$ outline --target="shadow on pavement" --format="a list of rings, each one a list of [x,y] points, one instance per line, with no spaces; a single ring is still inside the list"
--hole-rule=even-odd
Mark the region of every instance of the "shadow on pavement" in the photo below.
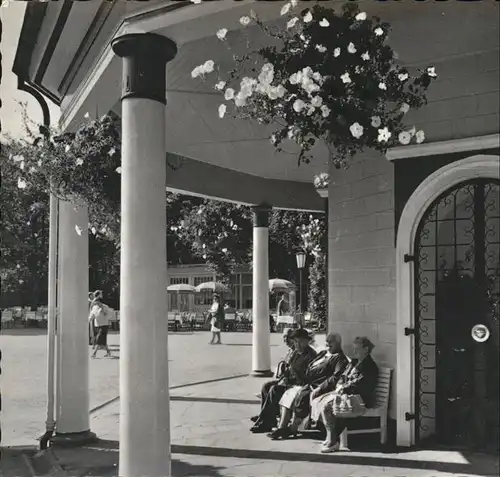
[[[251,347],[253,346],[252,343],[222,343],[223,346],[240,346]],[[273,347],[277,347],[280,345],[272,344],[269,346]]]
[[[118,448],[119,446],[117,441],[105,440],[99,440],[96,444],[75,450],[76,449],[58,449],[54,450],[54,454],[57,460],[57,464],[69,475],[73,477],[91,477],[89,476],[111,477],[118,476],[118,461],[119,457]],[[176,477],[187,476],[222,477],[222,475],[219,471],[223,468],[209,465],[202,465],[192,464],[172,457],[171,468],[172,466],[172,475]]]
[[[255,399],[251,400],[239,399],[231,399],[219,398],[205,397],[183,396],[170,396],[170,400],[173,401],[196,402],[201,402],[229,404],[247,404],[251,405],[260,404],[260,400]]]
[[[45,328],[2,328],[0,332],[0,335],[13,336],[34,336],[47,335],[47,329]]]
[[[172,445],[172,454],[185,454],[189,455],[225,457],[248,459],[271,460],[320,463],[332,463],[358,466],[362,465],[387,468],[421,469],[466,475],[498,475],[498,463],[490,459],[484,459],[472,458],[465,453],[463,455],[468,460],[469,464],[440,462],[425,460],[414,460],[405,458],[389,457],[364,456],[359,454],[351,455],[341,453],[337,454],[313,454],[243,449],[238,449],[184,445]]]

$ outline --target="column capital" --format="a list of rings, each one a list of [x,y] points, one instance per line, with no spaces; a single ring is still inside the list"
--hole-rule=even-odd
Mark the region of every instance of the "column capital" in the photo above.
[[[136,34],[127,34],[114,39],[111,45],[115,54],[123,59],[122,100],[128,98],[141,98],[154,100],[166,104],[166,63],[173,59],[177,52],[177,47],[174,41],[161,35],[150,33],[140,33]]]
[[[272,207],[268,204],[265,203],[252,207],[253,215],[253,223],[254,227],[269,227],[269,220],[270,214],[272,211]]]

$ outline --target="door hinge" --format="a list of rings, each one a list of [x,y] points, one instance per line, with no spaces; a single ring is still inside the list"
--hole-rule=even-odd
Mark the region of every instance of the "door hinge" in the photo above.
[[[415,328],[411,328],[405,327],[404,332],[405,336],[416,335],[416,330]]]
[[[415,256],[410,254],[405,254],[404,257],[404,261],[405,263],[414,262],[415,260]]]
[[[405,414],[405,421],[408,421],[415,420],[415,414],[407,412]]]

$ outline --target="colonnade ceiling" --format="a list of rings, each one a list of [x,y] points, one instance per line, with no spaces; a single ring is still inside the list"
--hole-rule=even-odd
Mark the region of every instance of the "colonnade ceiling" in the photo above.
[[[218,28],[229,28],[228,41],[238,51],[246,50],[246,35],[251,35],[253,45],[262,43],[263,39],[255,28],[242,28],[237,19],[254,8],[265,21],[275,21],[284,2],[249,2],[205,2],[199,6],[188,2],[154,1],[140,8],[122,5],[137,5],[141,2],[95,2],[69,2],[73,6],[64,8],[56,2],[43,3],[46,12],[42,19],[36,43],[30,47],[28,75],[30,80],[51,91],[61,102],[63,128],[73,129],[79,126],[86,112],[101,114],[113,108],[119,100],[121,89],[121,60],[114,55],[109,46],[111,38],[127,33],[152,32],[172,38],[178,44],[178,55],[167,65],[167,112],[166,133],[167,151],[212,165],[263,178],[296,182],[310,182],[314,174],[326,170],[328,154],[325,146],[320,145],[313,151],[314,159],[311,164],[298,167],[296,150],[291,143],[285,145],[287,153],[277,153],[269,140],[272,130],[253,121],[218,118],[218,107],[224,98],[213,89],[218,73],[211,73],[206,82],[191,78],[192,68],[212,59],[221,71],[221,80],[232,65],[232,53],[214,36]],[[498,70],[498,54],[495,65],[492,54],[498,52],[498,2],[484,2],[467,5],[462,2],[405,2],[389,3],[360,0],[361,8],[390,22],[392,26],[390,41],[399,55],[402,63],[417,67],[435,64],[440,77],[429,93],[429,106],[408,117],[412,123],[425,128],[428,141],[454,139],[467,124],[470,130],[469,117],[461,121],[454,112],[476,107],[471,101],[472,93],[485,95],[483,103],[498,91],[494,74],[482,79],[484,72]],[[467,95],[448,83],[467,74],[467,88],[483,88]],[[345,1],[330,1],[328,5],[338,9]],[[473,59],[478,68],[461,67],[462,59],[468,66]],[[62,31],[55,35],[59,22],[63,25]],[[45,71],[39,69],[45,63]]]

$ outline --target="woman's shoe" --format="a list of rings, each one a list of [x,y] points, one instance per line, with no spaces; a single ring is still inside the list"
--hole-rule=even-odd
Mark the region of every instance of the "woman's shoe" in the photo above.
[[[272,430],[273,429],[269,424],[265,424],[257,419],[256,423],[250,428],[250,432],[252,432],[255,434],[264,434]]]
[[[331,453],[336,452],[339,450],[340,446],[339,442],[335,443],[336,444],[331,445],[328,443],[323,443],[323,444],[320,450],[321,453]]]
[[[253,416],[250,418],[251,422],[257,423],[256,422],[258,421],[259,417],[260,416]]]
[[[294,432],[288,427],[284,427],[286,428],[279,428],[272,432],[268,434],[268,438],[269,437],[274,440],[281,439],[285,439],[296,435],[296,432]]]

